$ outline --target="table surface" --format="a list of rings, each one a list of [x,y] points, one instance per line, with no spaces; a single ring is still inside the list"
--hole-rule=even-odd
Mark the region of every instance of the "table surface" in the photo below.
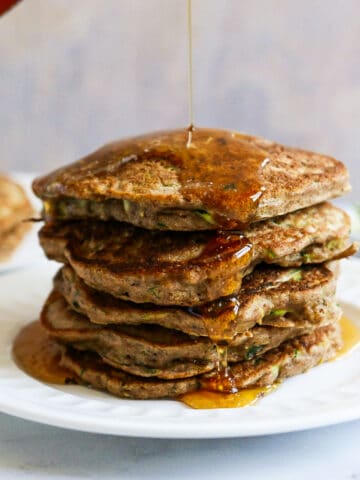
[[[234,477],[249,480],[257,479],[296,480],[325,478],[329,480],[360,480],[360,420],[336,426],[294,433],[263,437],[219,440],[162,440],[127,438],[84,433],[46,426],[0,414],[0,480],[37,479],[98,479],[101,474],[101,480],[112,479],[198,479],[229,479]]]

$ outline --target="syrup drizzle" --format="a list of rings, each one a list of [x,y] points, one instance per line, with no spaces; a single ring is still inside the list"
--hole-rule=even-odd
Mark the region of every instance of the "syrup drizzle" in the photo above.
[[[202,319],[208,336],[214,344],[229,344],[233,339],[236,333],[235,330],[236,323],[240,306],[239,299],[235,296],[231,296],[229,297],[224,297],[197,307],[192,307],[188,309],[189,313]]]
[[[64,233],[67,239],[67,247],[73,258],[89,262],[107,264],[112,271],[131,272],[135,270],[139,272],[144,268],[159,272],[165,271],[172,274],[179,272],[183,273],[187,267],[201,266],[211,270],[226,263],[228,268],[235,269],[239,277],[229,282],[229,294],[240,289],[241,283],[241,273],[246,271],[252,259],[252,244],[245,236],[231,232],[201,232],[190,237],[186,234],[156,231],[145,231],[138,229],[128,228],[120,223],[103,223],[89,222],[85,229],[83,225],[68,228]],[[177,253],[193,248],[195,245],[202,245],[202,250],[197,256],[183,261],[169,261],[169,255],[177,249]],[[211,312],[213,303],[194,309],[189,308],[189,312],[199,316]],[[122,262],[117,264],[108,252],[116,252],[120,249],[125,258]],[[127,251],[128,244],[134,244],[138,246],[134,254],[130,247]],[[226,299],[222,298],[214,305],[220,304],[221,308]],[[51,225],[47,227],[51,235],[53,231]],[[55,236],[59,231],[55,225]],[[159,251],[159,244],[163,244],[163,248]],[[138,253],[139,248],[142,254],[140,259]],[[219,313],[219,306],[214,313]]]
[[[235,297],[229,297],[227,298],[222,298],[199,307],[188,309],[191,314],[201,317],[207,332],[207,335],[214,344],[216,348],[217,356],[216,370],[202,381],[202,390],[229,393],[237,393],[236,382],[231,372],[231,368],[228,364],[228,345],[234,336],[234,331],[233,327],[236,321],[239,307],[239,300]]]
[[[212,302],[196,307],[192,307],[188,309],[189,313],[202,319],[208,336],[216,347],[217,357],[216,370],[209,376],[204,378],[202,382],[202,390],[229,393],[237,393],[236,383],[228,363],[228,345],[235,336],[235,327],[240,305],[238,298],[235,295],[230,297],[220,298]],[[221,257],[225,248],[228,255],[237,261],[239,268],[245,272],[246,268],[250,263],[252,258],[252,245],[246,237],[241,234],[233,232],[218,232],[216,236],[208,243],[204,251],[205,258],[211,257],[214,258]]]
[[[235,336],[235,328],[240,304],[237,296],[224,297],[197,307],[192,307],[188,309],[189,313],[202,319],[207,335],[216,347],[217,359],[216,370],[202,381],[202,389],[208,391],[213,391],[227,393],[236,393],[237,389],[235,380],[231,372],[231,368],[228,364],[228,345]],[[245,272],[252,259],[252,245],[246,237],[241,234],[233,232],[219,232],[208,244],[205,249],[206,257],[210,256],[215,257],[222,255],[222,250],[226,247],[226,253],[238,262],[238,270]],[[237,281],[241,284],[241,279]]]
[[[195,129],[194,125],[191,123],[187,129],[188,135],[186,146],[187,148],[191,148],[192,144],[193,133]]]
[[[337,353],[334,360],[351,353],[357,348],[359,347],[360,343],[360,328],[353,322],[347,318],[348,317],[343,316],[340,321],[340,328],[341,326],[343,345]]]
[[[227,345],[222,345],[216,344],[217,356],[217,361],[216,370],[210,376],[202,378],[201,385],[201,390],[209,391],[218,392],[225,394],[233,394],[238,392],[235,379],[228,364],[228,349]]]

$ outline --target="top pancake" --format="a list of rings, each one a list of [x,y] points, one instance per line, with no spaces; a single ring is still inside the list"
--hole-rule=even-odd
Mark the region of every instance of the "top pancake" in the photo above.
[[[81,160],[34,181],[34,192],[45,201],[45,212],[50,218],[67,219],[92,218],[123,221],[150,229],[179,230],[233,229],[242,227],[246,224],[294,211],[340,195],[349,190],[348,172],[342,163],[330,157],[284,146],[261,138],[228,131],[209,129],[197,129],[193,132],[192,143],[188,144],[188,132],[184,130],[161,132],[123,140],[107,145]]]

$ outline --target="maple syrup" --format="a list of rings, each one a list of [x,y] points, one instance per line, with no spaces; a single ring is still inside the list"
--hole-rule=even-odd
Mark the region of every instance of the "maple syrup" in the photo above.
[[[343,344],[341,348],[338,351],[334,359],[337,359],[345,355],[349,354],[356,348],[360,345],[360,328],[353,322],[345,316],[342,316],[340,323],[340,327],[342,332],[342,336]]]
[[[13,357],[18,367],[31,376],[36,379],[47,383],[58,384],[67,384],[74,375],[59,365],[61,354],[61,350],[59,345],[49,337],[39,321],[34,321],[23,328],[18,334],[13,343]]]
[[[231,287],[231,291],[239,289],[241,284],[241,272],[247,269],[252,259],[252,244],[247,238],[240,234],[229,232],[201,232],[189,237],[187,233],[176,232],[147,231],[122,224],[120,222],[109,225],[105,222],[99,226],[98,222],[89,222],[71,229],[64,230],[72,257],[84,261],[99,261],[110,264],[113,271],[130,272],[140,272],[142,268],[153,271],[171,273],[182,272],[188,267],[196,267],[213,268],[226,262],[229,268],[235,268],[239,273]],[[132,254],[129,255],[117,264],[109,254],[125,242],[125,246],[129,242],[141,246],[141,256]],[[167,247],[172,252],[176,250],[180,251],[193,249],[194,244],[202,246],[202,252],[193,258],[170,262],[167,254]],[[49,235],[58,230],[56,224],[54,230],[49,222],[46,227]]]
[[[201,390],[185,394],[179,397],[179,400],[185,404],[195,409],[206,409],[229,408],[240,408],[252,405],[259,399],[277,389],[280,384],[274,384],[269,386],[247,389],[243,389],[235,393],[224,394],[219,392]]]
[[[248,267],[252,259],[252,244],[242,233],[222,231],[218,231],[210,236],[204,249],[201,255],[195,259],[198,264],[203,257],[207,264],[210,258],[216,260],[216,259],[227,260],[233,258],[240,260],[244,268]]]
[[[228,343],[234,338],[234,331],[233,327],[236,320],[240,304],[236,297],[230,297],[228,298],[222,298],[208,304],[195,308],[189,309],[189,312],[200,317],[204,324],[208,336],[215,346],[217,354],[217,362],[215,371],[202,382],[202,390],[207,391],[230,393],[237,393],[236,383],[231,371],[231,367],[228,364]]]
[[[202,385],[202,389],[208,391],[235,393],[237,390],[227,359],[228,344],[232,341],[235,335],[235,327],[240,305],[238,298],[235,295],[230,297],[224,297],[203,305],[189,308],[188,312],[193,315],[201,318],[207,333],[208,338],[212,341],[216,348],[217,356],[217,367],[213,374],[204,381]],[[240,268],[245,272],[246,268],[250,263],[252,258],[252,245],[247,238],[240,234],[233,232],[219,232],[207,245],[203,253],[205,258],[220,257],[226,245],[226,255],[234,257],[237,259]],[[237,280],[241,285],[241,279]]]
[[[240,303],[239,299],[235,296],[224,297],[203,305],[196,307],[192,307],[188,309],[189,313],[195,316],[200,317],[205,327],[208,336],[214,344],[229,344],[233,339],[235,335],[235,329]]]
[[[228,364],[228,349],[227,345],[222,345],[216,344],[217,356],[217,362],[215,372],[207,376],[201,381],[201,390],[218,392],[228,394],[236,393],[238,391],[235,379]]]

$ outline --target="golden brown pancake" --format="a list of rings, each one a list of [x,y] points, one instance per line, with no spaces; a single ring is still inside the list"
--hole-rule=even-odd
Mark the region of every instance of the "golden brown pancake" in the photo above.
[[[158,325],[165,328],[178,330],[192,336],[216,336],[220,332],[230,340],[234,337],[245,332],[257,324],[282,327],[304,326],[321,323],[328,317],[336,318],[340,311],[335,298],[337,271],[333,271],[334,265],[325,264],[318,266],[308,266],[296,270],[277,267],[259,267],[245,278],[241,291],[234,299],[234,314],[228,323],[220,304],[225,299],[219,299],[201,308],[202,316],[196,310],[174,306],[159,306],[152,304],[137,304],[119,299],[88,287],[68,265],[59,271],[54,280],[55,290],[63,295],[67,302],[75,312],[85,315],[92,323],[99,325]],[[299,317],[302,322],[299,326]]]
[[[107,145],[86,157],[34,181],[33,190],[45,203],[45,213],[49,218],[66,219],[90,218],[123,221],[151,229],[175,230],[232,229],[254,222],[277,216],[333,198],[349,191],[348,172],[342,163],[328,156],[288,147],[261,138],[224,130],[198,128],[194,131],[191,146],[187,144],[187,130],[160,132],[118,141]]]

